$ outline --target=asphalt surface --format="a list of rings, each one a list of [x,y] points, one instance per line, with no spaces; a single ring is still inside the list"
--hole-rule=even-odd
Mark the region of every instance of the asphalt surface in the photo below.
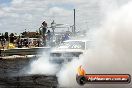
[[[32,61],[29,59],[19,59],[15,60],[0,60],[0,88],[57,88],[57,83],[58,85],[57,78],[56,76],[50,76],[35,74],[31,75],[23,74],[19,74],[22,73],[22,69],[30,63]]]

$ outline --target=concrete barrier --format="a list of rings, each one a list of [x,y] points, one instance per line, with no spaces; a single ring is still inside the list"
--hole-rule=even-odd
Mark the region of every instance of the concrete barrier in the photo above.
[[[46,52],[50,50],[50,47],[36,47],[34,48],[21,48],[7,49],[3,50],[3,49],[0,50],[0,54],[1,56],[5,56],[18,55],[39,55],[43,53],[43,51],[47,51]]]

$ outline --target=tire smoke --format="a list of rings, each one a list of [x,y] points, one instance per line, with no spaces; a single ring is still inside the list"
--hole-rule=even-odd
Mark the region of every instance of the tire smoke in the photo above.
[[[49,56],[50,58],[49,53],[45,53],[44,51],[43,55],[44,56],[42,56],[36,60],[31,63],[30,66],[30,71],[29,69],[28,74],[40,74],[51,75],[55,75],[58,70],[57,67],[58,69],[58,65],[52,64],[49,62]]]
[[[92,42],[94,47],[93,48],[89,48],[84,54],[79,57],[81,59],[74,59],[70,62],[62,66],[60,71],[56,74],[57,70],[57,66],[53,64],[51,64],[48,60],[49,56],[48,55],[44,53],[42,57],[32,63],[31,64],[31,69],[29,72],[29,74],[35,74],[57,75],[59,84],[60,87],[75,88],[121,88],[131,88],[132,86],[132,84],[87,84],[84,86],[79,86],[76,81],[76,75],[78,66],[80,66],[81,64],[88,74],[128,74],[132,75],[132,65],[131,67],[132,61],[132,12],[131,10],[132,6],[132,2],[129,2],[129,3],[112,12],[111,14],[110,11],[108,15],[102,23],[101,27],[97,28],[91,33],[90,37],[92,37]],[[88,35],[85,39],[87,39]]]
[[[59,82],[59,84],[61,87],[65,87],[70,88],[68,87],[76,88],[78,88],[82,87],[78,85],[75,78],[76,77],[77,69],[79,65],[82,65],[88,74],[128,74],[132,75],[132,65],[131,67],[132,61],[132,18],[132,12],[131,10],[132,6],[132,2],[129,2],[129,3],[121,7],[117,10],[110,13],[108,15],[100,28],[97,28],[92,34],[92,41],[94,45],[94,48],[90,49],[89,49],[82,55],[81,55],[79,60],[75,60],[75,59],[71,62],[63,66],[59,73],[60,74],[57,74]],[[92,88],[131,88],[132,86],[131,82],[130,84],[87,84],[81,88],[87,88],[85,87]]]

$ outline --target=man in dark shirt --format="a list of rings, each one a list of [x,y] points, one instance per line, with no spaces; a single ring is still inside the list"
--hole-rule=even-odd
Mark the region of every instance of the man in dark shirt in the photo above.
[[[47,29],[47,23],[44,21],[41,26],[42,28],[43,39],[43,43],[45,47],[46,45],[46,38],[45,37],[47,36],[45,36]]]
[[[47,23],[44,21],[42,24],[42,30],[44,36],[47,30]]]

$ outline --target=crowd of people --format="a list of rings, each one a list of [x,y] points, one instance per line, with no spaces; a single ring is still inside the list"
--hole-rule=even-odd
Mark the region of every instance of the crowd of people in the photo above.
[[[0,41],[1,46],[4,50],[4,46],[6,45],[6,39],[5,38],[1,38]]]
[[[69,34],[67,33],[57,35],[53,33],[49,30],[47,30],[47,24],[44,20],[44,22],[42,22],[42,24],[40,28],[41,28],[41,32],[38,34],[41,35],[37,38],[29,38],[27,34],[26,37],[18,36],[14,36],[12,33],[9,37],[8,40],[4,37],[0,38],[0,43],[3,48],[4,48],[5,45],[11,43],[16,47],[20,48],[27,47],[39,47],[48,46],[52,46],[56,44],[58,44],[64,41],[69,39]]]

